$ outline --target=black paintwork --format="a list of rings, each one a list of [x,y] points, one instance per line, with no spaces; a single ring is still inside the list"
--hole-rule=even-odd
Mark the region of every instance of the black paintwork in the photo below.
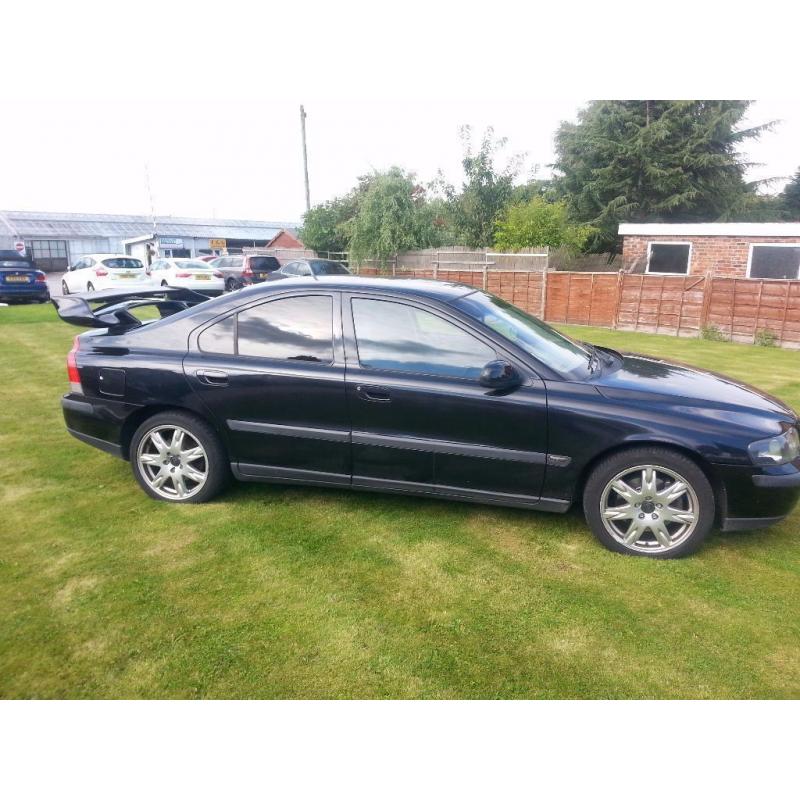
[[[794,412],[779,401],[752,388],[711,373],[647,357],[618,354],[598,347],[600,367],[580,378],[556,372],[453,304],[475,291],[471,286],[430,281],[348,278],[301,279],[262,284],[194,306],[147,325],[113,334],[97,329],[81,335],[77,359],[84,395],[67,395],[63,410],[69,430],[89,443],[125,457],[132,433],[147,415],[166,408],[183,408],[208,420],[218,432],[228,452],[234,474],[241,479],[349,486],[563,511],[580,496],[583,481],[593,465],[606,454],[630,445],[656,444],[674,447],[694,458],[708,474],[717,494],[720,524],[726,528],[755,527],[787,515],[800,495],[800,461],[778,467],[755,467],[746,446],[799,423]],[[433,312],[470,332],[497,352],[497,361],[476,381],[364,368],[359,364],[350,304],[352,298],[393,298]],[[330,295],[334,302],[334,358],[331,364],[203,353],[197,343],[203,330],[237,312],[276,297]]]

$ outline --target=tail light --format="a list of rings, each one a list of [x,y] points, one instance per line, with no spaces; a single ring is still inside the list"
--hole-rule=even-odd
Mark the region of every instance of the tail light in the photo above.
[[[251,276],[253,275],[253,271],[249,263],[250,262],[247,262],[244,267],[242,274],[246,276]]]
[[[224,275],[220,272],[215,270],[212,274],[213,274],[214,277],[218,278],[222,278],[223,276]]]
[[[177,272],[175,277],[182,278],[187,278],[192,277],[192,273],[188,272]]]
[[[69,352],[67,358],[67,365],[68,379],[70,384],[70,388],[73,393],[83,394],[80,376],[76,361],[76,354],[79,348],[79,335],[74,338],[72,349]]]
[[[36,275],[35,281],[41,283],[45,283],[46,281],[46,277],[44,273],[42,272],[37,272]]]
[[[103,267],[99,267],[95,269],[95,275],[98,277],[104,277],[108,275],[108,271],[104,268]]]

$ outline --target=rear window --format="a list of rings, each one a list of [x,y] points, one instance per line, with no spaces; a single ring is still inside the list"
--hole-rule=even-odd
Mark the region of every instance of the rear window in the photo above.
[[[134,258],[128,258],[120,257],[118,258],[111,258],[105,259],[101,262],[107,267],[113,269],[139,269],[143,268],[143,262]]]
[[[198,260],[180,260],[176,261],[176,265],[181,268],[198,269],[211,269],[210,263]]]
[[[266,272],[271,272],[280,268],[280,264],[277,258],[266,256],[255,256],[250,258],[250,266],[252,270]]]
[[[341,264],[337,262],[324,260],[317,260],[309,262],[315,275],[345,275],[349,274],[348,270]]]

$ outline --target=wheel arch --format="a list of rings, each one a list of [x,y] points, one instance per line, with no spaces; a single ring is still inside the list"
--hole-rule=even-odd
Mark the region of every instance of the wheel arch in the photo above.
[[[714,493],[715,503],[715,524],[720,525],[724,520],[727,513],[727,497],[725,485],[712,469],[711,464],[698,453],[690,448],[668,440],[649,439],[630,440],[603,450],[590,459],[580,472],[576,485],[575,500],[582,502],[586,483],[597,465],[607,458],[619,453],[644,447],[656,447],[669,450],[688,458],[702,471],[709,482]]]
[[[213,420],[193,410],[180,406],[165,404],[154,404],[145,406],[132,413],[123,424],[120,436],[120,446],[122,447],[123,457],[126,461],[130,461],[130,447],[135,432],[141,424],[151,417],[159,413],[170,412],[181,413],[195,418],[210,426],[216,433],[223,447],[227,450],[227,444],[218,429]]]

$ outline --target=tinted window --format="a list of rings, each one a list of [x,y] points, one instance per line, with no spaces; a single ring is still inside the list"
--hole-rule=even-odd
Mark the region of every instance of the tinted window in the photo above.
[[[309,262],[315,275],[349,275],[348,271],[344,266],[337,262],[325,260],[317,260]]]
[[[387,369],[462,378],[477,378],[485,364],[496,357],[494,350],[451,323],[429,312],[406,305],[388,301],[354,299],[352,304],[359,359],[361,366],[378,369]]]
[[[555,370],[573,376],[585,375],[589,360],[589,352],[574,341],[508,302],[487,293],[476,291],[455,301],[454,305]]]
[[[650,243],[650,253],[647,271],[653,273],[674,273],[687,274],[689,265],[690,244],[664,243]]]
[[[254,256],[250,258],[250,268],[255,271],[266,272],[274,271],[280,268],[280,263],[275,257],[261,256]]]
[[[235,350],[234,346],[235,326],[235,316],[233,315],[226,318],[206,329],[201,333],[198,339],[198,345],[202,351],[210,353],[233,354]]]
[[[273,301],[239,313],[238,318],[238,353],[242,355],[266,357],[276,359],[302,360],[329,363],[333,361],[333,321],[332,300],[329,296],[290,297]]]
[[[110,258],[104,259],[102,263],[106,266],[113,269],[139,269],[143,268],[143,264],[140,260],[133,258],[126,258],[121,257],[117,258]]]
[[[750,277],[755,278],[790,279],[798,279],[800,269],[800,245],[793,247],[753,245],[750,269]]]

